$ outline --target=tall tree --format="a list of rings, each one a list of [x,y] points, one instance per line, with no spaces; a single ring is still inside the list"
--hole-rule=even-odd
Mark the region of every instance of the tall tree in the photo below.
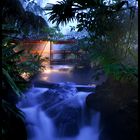
[[[65,24],[70,21],[74,19],[78,20],[78,26],[77,24],[78,31],[85,29],[89,32],[90,35],[88,47],[89,49],[89,54],[91,57],[91,61],[96,61],[104,69],[107,74],[111,75],[117,79],[137,79],[137,57],[136,48],[134,48],[134,45],[137,45],[137,13],[138,15],[137,6],[137,1],[132,2],[130,1],[125,1],[115,0],[111,1],[99,0],[64,0],[54,4],[49,4],[45,9],[50,11],[50,16],[49,20],[58,24]]]

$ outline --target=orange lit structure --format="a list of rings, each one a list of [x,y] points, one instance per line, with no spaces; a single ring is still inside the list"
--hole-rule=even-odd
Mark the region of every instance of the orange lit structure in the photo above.
[[[26,55],[34,54],[38,54],[41,55],[42,58],[48,58],[50,61],[50,63],[61,62],[68,61],[72,61],[72,59],[64,59],[66,60],[62,59],[54,59],[53,56],[56,55],[65,55],[70,54],[79,55],[81,52],[69,50],[64,50],[60,49],[58,50],[54,50],[53,46],[54,47],[56,45],[60,46],[63,45],[67,45],[76,44],[76,40],[69,40],[53,41],[48,41],[32,40],[24,40],[19,42],[19,47],[16,48],[15,51],[20,51],[18,50],[24,49],[25,55],[25,56],[21,58],[22,61],[26,61],[27,58]]]

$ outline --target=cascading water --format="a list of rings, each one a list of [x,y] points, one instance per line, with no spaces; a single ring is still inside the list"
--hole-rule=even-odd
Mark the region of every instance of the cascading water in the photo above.
[[[34,87],[29,90],[22,99],[17,105],[25,114],[25,118],[26,126],[28,134],[28,140],[86,140],[98,140],[99,136],[99,125],[100,113],[98,112],[88,112],[85,105],[85,101],[86,97],[91,92],[79,92],[69,83],[63,83],[65,84],[60,84],[60,86],[56,89],[38,88]]]

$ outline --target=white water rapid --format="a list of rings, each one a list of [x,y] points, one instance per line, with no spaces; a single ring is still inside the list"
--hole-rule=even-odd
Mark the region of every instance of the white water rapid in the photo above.
[[[28,136],[28,140],[98,140],[99,138],[99,133],[100,127],[99,129],[100,114],[99,112],[91,111],[87,111],[85,104],[85,100],[87,96],[91,92],[78,92],[75,88],[70,85],[72,84],[64,83],[66,84],[61,84],[61,86],[56,89],[40,88],[33,87],[28,91],[17,105],[25,114],[26,129],[27,129]]]

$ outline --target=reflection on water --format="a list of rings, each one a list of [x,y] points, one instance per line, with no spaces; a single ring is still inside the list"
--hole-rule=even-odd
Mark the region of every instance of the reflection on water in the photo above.
[[[52,83],[65,82],[73,82],[77,84],[86,84],[84,85],[91,84],[89,85],[94,84],[99,84],[105,80],[106,79],[105,76],[101,76],[100,79],[101,80],[95,81],[92,77],[92,76],[94,72],[94,70],[90,68],[87,68],[80,66],[75,69],[74,66],[70,65],[50,65],[52,66],[47,66],[45,70],[41,72],[37,78],[37,80],[41,81],[54,82]]]

